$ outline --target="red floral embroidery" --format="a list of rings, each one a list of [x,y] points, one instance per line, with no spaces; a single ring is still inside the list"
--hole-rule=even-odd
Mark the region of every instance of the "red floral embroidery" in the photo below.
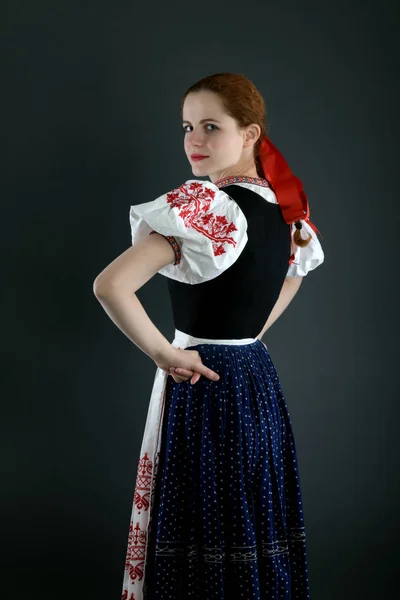
[[[125,568],[128,572],[131,581],[133,582],[137,579],[142,580],[144,572],[144,564],[146,545],[146,532],[141,529],[138,522],[134,528],[133,521],[131,521],[129,529],[128,544],[125,566]],[[132,564],[134,562],[137,564]]]
[[[185,226],[200,232],[211,240],[214,255],[218,256],[226,253],[224,246],[227,242],[235,247],[237,242],[229,235],[238,229],[232,221],[230,224],[224,215],[216,215],[209,211],[210,205],[215,196],[216,191],[209,188],[203,184],[198,182],[193,182],[189,184],[184,184],[167,194],[167,202],[174,208],[179,208],[179,216],[183,219]]]
[[[121,600],[129,600],[135,600],[135,597],[133,593],[132,592],[129,598],[128,597],[128,590],[124,590],[123,594],[121,598]]]
[[[148,510],[149,506],[150,486],[152,477],[153,465],[146,452],[139,462],[136,483],[134,494],[134,502],[138,510],[139,515],[142,509]]]
[[[131,520],[129,530],[127,550],[125,564],[125,570],[127,570],[131,581],[135,583],[135,580],[141,581],[144,574],[145,556],[147,544],[147,534],[140,526],[138,521],[135,526],[133,520]],[[147,511],[150,507],[149,499],[150,493],[150,489],[153,493],[154,490],[159,461],[159,452],[155,455],[154,470],[153,488],[151,489],[151,482],[153,470],[153,463],[148,457],[148,453],[146,452],[139,461],[136,483],[134,494],[134,503],[140,515],[141,508]],[[152,497],[152,505],[154,502],[154,494]]]

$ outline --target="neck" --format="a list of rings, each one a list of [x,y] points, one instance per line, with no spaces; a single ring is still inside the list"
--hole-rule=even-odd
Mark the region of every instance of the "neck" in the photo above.
[[[250,169],[243,172],[234,171],[230,172],[220,173],[216,173],[209,176],[212,182],[213,183],[217,183],[216,182],[229,177],[243,177],[256,178],[260,178],[257,172],[256,168]]]

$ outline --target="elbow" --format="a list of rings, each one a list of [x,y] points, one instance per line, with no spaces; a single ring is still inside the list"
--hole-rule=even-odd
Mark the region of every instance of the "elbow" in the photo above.
[[[131,294],[131,290],[126,288],[121,282],[117,282],[107,277],[98,276],[93,283],[93,292],[97,299],[103,299],[119,297],[125,296]]]
[[[94,280],[93,285],[93,292],[97,299],[102,298],[103,298],[108,295],[109,295],[111,285],[100,277],[98,277]]]

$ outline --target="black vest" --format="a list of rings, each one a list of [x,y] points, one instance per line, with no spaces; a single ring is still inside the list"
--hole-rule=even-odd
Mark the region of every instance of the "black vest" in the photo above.
[[[272,203],[248,188],[232,184],[222,188],[238,205],[246,217],[248,226],[247,232],[248,240],[241,254],[234,264],[212,280],[192,285],[167,278],[171,301],[175,328],[193,336],[215,339],[224,339],[255,338],[262,330],[278,298],[289,267],[288,263],[291,253],[291,226],[285,222],[279,204]]]

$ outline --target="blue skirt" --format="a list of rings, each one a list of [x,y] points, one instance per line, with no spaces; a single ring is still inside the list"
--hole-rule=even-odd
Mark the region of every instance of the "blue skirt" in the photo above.
[[[244,340],[205,340],[179,332],[185,349],[198,350],[203,363],[219,374],[221,378],[216,382],[202,376],[193,386],[189,381],[177,383],[168,375],[165,391],[165,403],[159,461],[154,487],[154,500],[148,532],[145,577],[143,584],[143,600],[304,600],[310,598],[306,552],[306,540],[299,475],[295,444],[289,413],[276,371],[267,348],[257,337]]]

